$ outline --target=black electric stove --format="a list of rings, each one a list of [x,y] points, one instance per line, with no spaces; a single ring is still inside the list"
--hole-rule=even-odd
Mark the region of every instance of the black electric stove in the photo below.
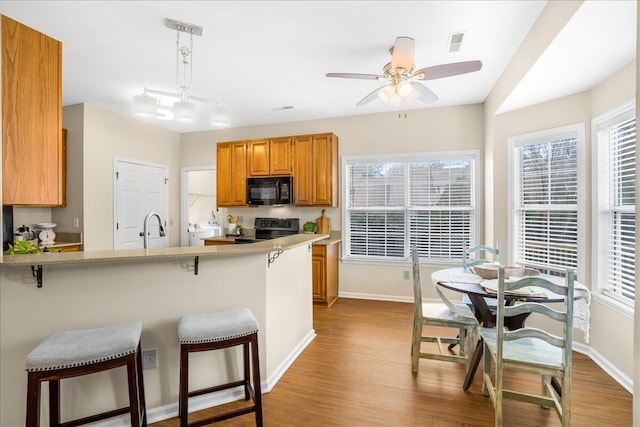
[[[235,239],[235,244],[241,244],[254,243],[299,233],[299,218],[255,218],[254,226],[255,232],[255,237],[240,237]]]

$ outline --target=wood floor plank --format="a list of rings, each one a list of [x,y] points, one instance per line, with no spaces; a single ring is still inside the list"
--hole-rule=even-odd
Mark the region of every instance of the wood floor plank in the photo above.
[[[271,392],[263,396],[265,426],[317,427],[321,426],[350,427],[357,426],[484,427],[493,425],[494,413],[490,399],[482,395],[482,379],[479,371],[469,391],[463,392],[464,366],[460,364],[421,359],[418,374],[411,374],[410,348],[413,308],[412,304],[340,298],[330,307],[314,306],[314,326],[317,336],[283,376]],[[573,369],[573,425],[577,427],[625,427],[632,425],[632,396],[586,356],[574,352]],[[504,404],[505,426],[532,427],[551,427],[560,425],[554,412],[531,404],[506,400]],[[505,381],[515,389],[540,388],[537,378],[524,374],[509,375]],[[253,413],[214,425],[243,427],[255,425]],[[233,407],[241,406],[245,402],[235,402],[192,414],[193,419],[202,418]],[[150,425],[154,427],[177,427],[179,421],[175,418]]]

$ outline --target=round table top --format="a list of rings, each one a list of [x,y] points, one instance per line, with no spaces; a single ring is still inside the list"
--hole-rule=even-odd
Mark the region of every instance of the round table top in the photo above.
[[[483,279],[478,276],[477,283],[462,282],[463,279],[453,281],[445,280],[439,280],[437,276],[443,276],[437,272],[433,275],[437,284],[447,289],[462,293],[476,295],[488,298],[497,298],[497,293],[487,292],[480,283]],[[546,296],[536,295],[529,295],[523,294],[519,295],[509,294],[505,295],[505,299],[532,302],[542,302],[551,303],[564,301],[564,297],[549,290],[542,288],[539,290],[547,295]],[[468,269],[460,267],[440,271],[443,273],[465,273],[464,275],[474,274]],[[574,299],[579,299],[586,298],[588,294],[587,290],[576,287],[574,290]],[[544,274],[535,277],[548,278],[555,277]]]

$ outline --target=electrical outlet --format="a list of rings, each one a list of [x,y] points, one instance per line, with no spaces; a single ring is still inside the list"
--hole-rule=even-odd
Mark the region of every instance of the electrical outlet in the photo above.
[[[146,350],[142,351],[142,360],[143,368],[144,370],[149,369],[157,368],[157,349],[149,349],[151,350]]]
[[[403,274],[404,280],[410,280],[410,271],[408,270],[404,270]]]

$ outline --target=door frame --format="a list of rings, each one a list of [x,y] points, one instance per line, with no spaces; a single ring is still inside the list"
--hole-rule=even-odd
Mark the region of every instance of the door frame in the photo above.
[[[116,174],[118,170],[117,166],[119,162],[129,163],[143,166],[147,166],[160,168],[164,170],[167,182],[169,179],[169,166],[142,160],[113,156],[113,202],[112,200],[113,209],[112,236],[113,234],[112,248],[116,248],[117,236],[117,208],[118,210],[117,201],[117,186],[118,180]],[[170,221],[168,217],[170,214],[169,209],[170,205],[169,200],[170,195],[169,190],[169,185],[166,185],[165,209],[167,213],[167,218],[165,218],[166,226],[165,228],[168,232]]]
[[[208,165],[206,166],[199,166],[185,167],[181,168],[180,207],[180,241],[181,246],[189,246],[189,234],[187,230],[188,226],[188,180],[189,172],[196,171],[216,171],[216,165]]]

